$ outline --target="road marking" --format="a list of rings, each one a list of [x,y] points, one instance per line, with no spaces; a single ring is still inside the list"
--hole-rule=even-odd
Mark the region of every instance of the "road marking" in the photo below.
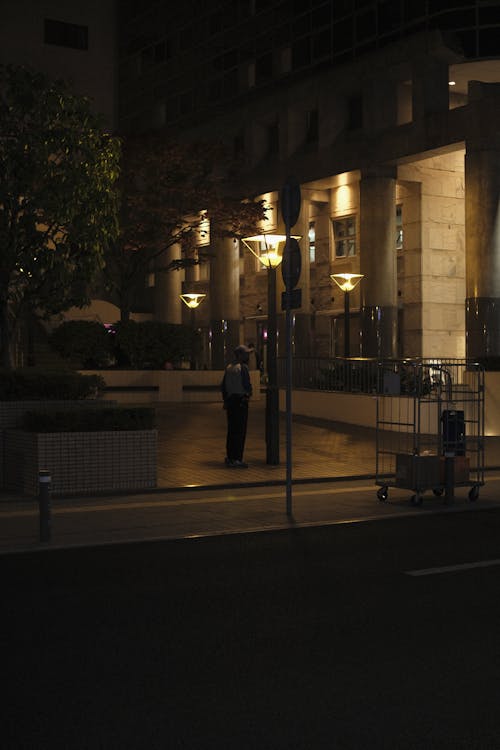
[[[500,565],[500,559],[492,559],[494,560],[478,561],[476,562],[437,567],[423,569],[419,569],[411,571],[405,571],[406,574],[415,577],[442,574],[442,573],[457,572],[478,568],[485,568]]]

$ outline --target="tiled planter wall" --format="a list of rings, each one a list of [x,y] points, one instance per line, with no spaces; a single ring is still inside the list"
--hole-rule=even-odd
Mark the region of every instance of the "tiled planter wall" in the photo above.
[[[62,433],[33,433],[15,430],[5,430],[4,453],[4,485],[5,489],[32,496],[38,494],[38,471],[44,469],[51,471],[51,493],[56,496],[65,496],[117,490],[138,490],[156,487],[157,477],[157,430],[117,431]]]
[[[116,402],[90,399],[71,400],[9,401],[0,401],[0,487],[4,487],[4,444],[5,442],[4,431],[8,429],[19,427],[26,412],[35,411],[64,411],[70,409],[79,409],[114,406]]]

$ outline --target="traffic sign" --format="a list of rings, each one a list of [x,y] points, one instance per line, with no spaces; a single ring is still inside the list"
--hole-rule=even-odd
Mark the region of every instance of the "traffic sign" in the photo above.
[[[283,280],[287,289],[291,289],[296,286],[300,277],[301,269],[301,254],[297,239],[293,237],[288,237],[284,248],[281,268]]]
[[[296,288],[289,291],[282,292],[281,308],[282,310],[293,309],[297,309],[301,307],[302,303],[302,292],[301,288]]]

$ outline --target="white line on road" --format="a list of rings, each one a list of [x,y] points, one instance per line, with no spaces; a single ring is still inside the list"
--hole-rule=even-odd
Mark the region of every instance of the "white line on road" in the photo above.
[[[414,577],[440,574],[452,572],[460,572],[466,570],[477,568],[485,568],[500,565],[500,559],[495,559],[491,560],[479,561],[476,562],[452,565],[422,569],[419,569],[411,571],[405,571],[406,574]]]

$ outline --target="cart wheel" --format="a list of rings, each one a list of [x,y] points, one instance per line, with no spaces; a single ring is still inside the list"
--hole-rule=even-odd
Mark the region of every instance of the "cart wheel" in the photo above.
[[[415,506],[420,506],[422,503],[423,499],[421,495],[419,494],[414,494],[411,498],[411,504]]]
[[[440,487],[437,487],[433,489],[433,494],[436,496],[442,496],[444,490]]]
[[[377,497],[379,501],[384,502],[387,500],[388,494],[388,490],[387,486],[382,486],[377,492]]]
[[[479,496],[479,487],[478,485],[474,485],[470,490],[468,494],[469,500],[472,502],[478,501],[477,500]]]

